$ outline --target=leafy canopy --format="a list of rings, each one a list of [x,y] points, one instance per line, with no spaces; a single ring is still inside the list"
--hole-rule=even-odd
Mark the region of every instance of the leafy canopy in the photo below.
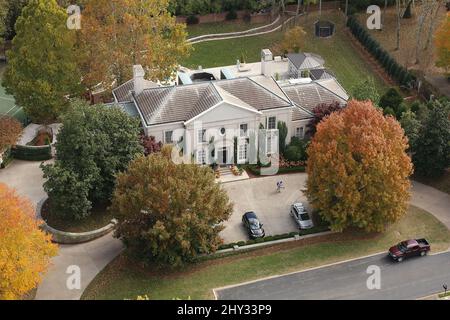
[[[322,121],[317,127],[317,131],[308,149],[308,166],[307,195],[314,209],[318,210],[323,219],[329,222],[333,230],[341,231],[350,227],[362,228],[367,231],[383,231],[386,224],[395,222],[405,214],[409,197],[410,182],[408,178],[412,171],[411,160],[405,152],[408,146],[402,129],[397,121],[391,117],[384,117],[381,111],[375,108],[370,101],[363,102],[351,100],[346,108],[338,113],[333,113]]]
[[[6,148],[11,145],[15,145],[22,131],[22,126],[19,121],[11,117],[5,116],[4,115],[0,117],[0,153]]]
[[[50,258],[56,255],[57,251],[57,246],[51,243],[51,237],[39,229],[40,221],[36,220],[34,209],[30,201],[17,195],[15,191],[9,188],[4,184],[0,183],[0,296],[0,300],[9,299],[19,299],[29,291],[36,287],[41,282],[43,273],[46,272],[50,264]]]
[[[362,81],[353,87],[352,92],[352,98],[359,101],[365,101],[370,100],[377,107],[380,99],[380,96],[376,88],[375,82],[374,82],[373,78],[367,78],[366,80]]]
[[[79,54],[84,84],[90,88],[100,83],[106,88],[110,87],[116,82],[120,84],[130,79],[132,75],[132,65],[141,64],[147,72],[148,79],[157,80],[163,80],[171,76],[176,70],[181,59],[190,52],[190,46],[186,41],[185,25],[177,23],[175,18],[168,11],[168,0],[88,0],[83,11],[82,28],[79,35]]]
[[[154,153],[147,157],[141,156],[131,162],[127,172],[119,174],[111,208],[119,223],[116,232],[116,237],[120,237],[128,248],[139,258],[145,261],[153,261],[162,265],[178,265],[194,260],[199,254],[215,251],[221,242],[219,233],[223,228],[220,224],[229,218],[233,208],[229,201],[226,191],[216,182],[213,171],[208,167],[189,164],[176,164],[170,159],[171,149],[166,147],[159,153]]]
[[[441,175],[446,168],[450,166],[450,102],[443,102],[435,101],[430,104],[427,116],[420,129],[416,144],[415,152],[413,158],[416,172],[420,175],[428,177],[435,177]]]
[[[326,117],[330,115],[331,113],[335,112],[339,112],[342,108],[342,106],[338,103],[340,102],[334,102],[330,103],[322,103],[317,105],[313,110],[314,117],[310,123],[308,125],[308,133],[312,136],[315,134],[317,125]]]
[[[63,125],[57,137],[56,147],[57,159],[54,164],[43,166],[45,177],[49,179],[44,183],[44,188],[49,195],[52,206],[57,212],[76,218],[81,218],[87,215],[92,203],[108,202],[114,189],[115,177],[117,173],[126,169],[130,161],[138,154],[142,154],[143,150],[139,142],[139,120],[129,116],[119,107],[110,107],[102,105],[91,106],[82,101],[75,101],[69,112],[62,117]]]
[[[27,114],[35,123],[49,123],[66,110],[68,103],[67,96],[79,92],[79,84],[81,77],[77,66],[74,48],[75,44],[75,33],[66,27],[67,13],[53,0],[29,0],[28,4],[22,9],[22,14],[17,20],[15,27],[16,35],[12,42],[12,49],[7,52],[8,64],[4,76],[3,83],[8,93],[13,94],[18,105],[22,106]]]

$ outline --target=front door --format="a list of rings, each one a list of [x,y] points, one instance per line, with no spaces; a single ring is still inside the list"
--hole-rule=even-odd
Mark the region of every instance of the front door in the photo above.
[[[218,158],[217,158],[219,166],[220,165],[226,165],[228,161],[227,156],[227,148],[223,147],[225,148],[220,148],[218,151]]]

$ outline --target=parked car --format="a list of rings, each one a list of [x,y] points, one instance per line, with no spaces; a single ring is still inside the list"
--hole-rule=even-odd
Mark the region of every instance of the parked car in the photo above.
[[[410,240],[403,241],[389,249],[389,255],[394,261],[400,262],[404,260],[405,258],[413,256],[424,256],[430,251],[431,247],[426,239],[412,239]]]
[[[301,202],[298,202],[291,205],[290,213],[301,230],[302,229],[308,229],[313,227],[313,223],[308,212],[307,212],[305,208]]]
[[[244,226],[247,230],[250,237],[251,238],[255,239],[256,238],[261,238],[265,236],[265,232],[263,228],[263,224],[260,221],[255,213],[251,211],[252,212],[247,212],[243,215],[242,220]]]

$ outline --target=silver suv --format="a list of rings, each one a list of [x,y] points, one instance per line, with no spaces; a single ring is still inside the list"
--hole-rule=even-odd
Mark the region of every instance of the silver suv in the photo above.
[[[290,213],[301,230],[302,229],[308,229],[313,227],[313,223],[309,215],[304,206],[301,202],[296,202],[298,203],[294,203],[291,207]]]

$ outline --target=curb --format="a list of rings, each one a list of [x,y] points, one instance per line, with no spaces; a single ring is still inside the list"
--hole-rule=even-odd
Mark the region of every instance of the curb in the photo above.
[[[328,267],[358,260],[372,257],[383,254],[385,254],[385,251],[368,255],[350,259],[340,261],[314,267],[309,268],[298,271],[289,272],[284,274],[274,275],[258,279],[230,285],[212,289],[215,299],[217,300],[217,291],[241,286],[249,284],[267,280],[277,278],[294,274],[297,274],[306,272],[319,269]]]
[[[47,196],[39,201],[36,207],[36,218],[43,222],[40,226],[41,229],[52,235],[52,241],[59,244],[78,244],[88,242],[99,238],[109,233],[115,229],[118,220],[113,219],[109,224],[101,228],[91,231],[79,233],[67,232],[58,230],[48,225],[42,218],[41,214],[42,206],[48,198]]]
[[[217,255],[225,253],[234,252],[240,252],[248,250],[280,244],[295,241],[311,238],[336,233],[332,231],[325,231],[323,232],[314,233],[302,236],[298,236],[298,235],[282,239],[275,240],[257,243],[246,245],[240,246],[236,246],[232,248],[223,249],[221,250],[217,250],[213,255]]]

